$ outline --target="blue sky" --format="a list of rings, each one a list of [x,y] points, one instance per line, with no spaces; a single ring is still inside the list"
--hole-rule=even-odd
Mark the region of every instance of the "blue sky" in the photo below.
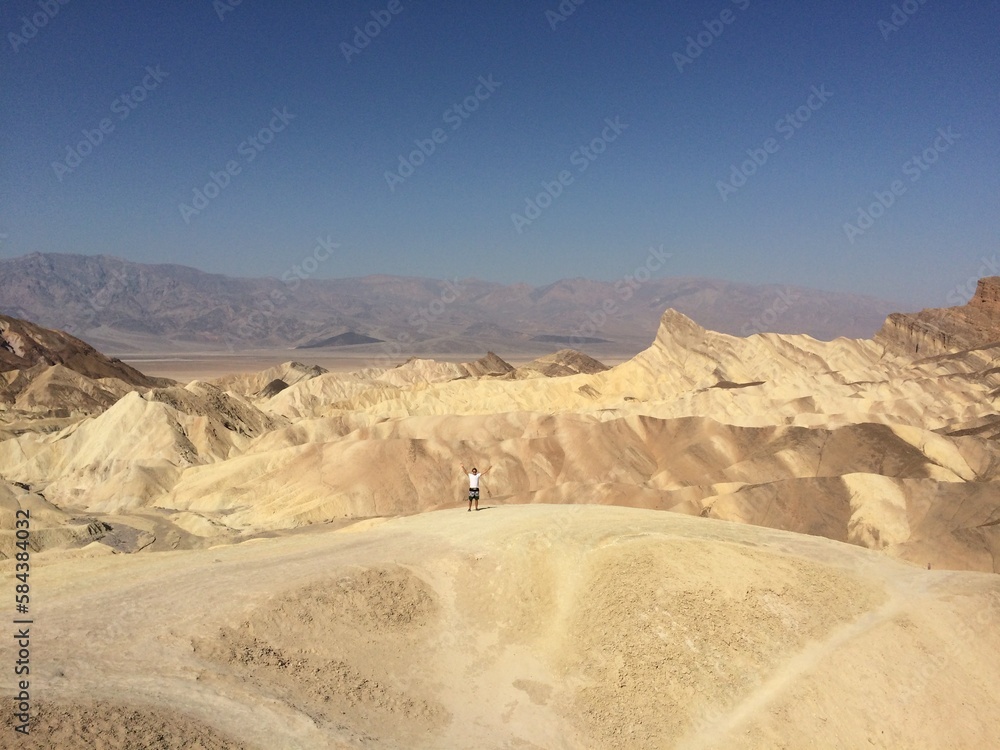
[[[708,3],[574,2],[286,2],[202,0],[173,4],[9,0],[1,6],[3,85],[0,95],[0,258],[43,252],[106,253],[144,262],[174,262],[238,276],[279,275],[311,254],[320,237],[339,245],[315,275],[340,278],[380,273],[540,284],[566,277],[620,279],[660,245],[673,254],[665,274],[800,285],[876,295],[913,307],[940,306],[978,272],[999,273],[1000,233],[1000,1],[808,3],[729,0]]]

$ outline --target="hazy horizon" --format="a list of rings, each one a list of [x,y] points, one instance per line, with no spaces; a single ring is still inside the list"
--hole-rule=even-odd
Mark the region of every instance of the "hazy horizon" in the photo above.
[[[245,273],[211,271],[194,264],[171,261],[138,261],[109,253],[51,253],[33,252],[9,258],[0,257],[0,264],[5,260],[16,260],[34,255],[59,255],[69,257],[104,257],[126,262],[157,266],[177,266],[208,274],[243,280],[282,280],[280,276],[266,273],[261,275]],[[500,281],[480,276],[451,277],[464,282],[474,282],[504,286],[524,285],[537,289],[564,282],[578,281],[602,284],[613,284],[627,278],[626,274],[617,278],[602,278],[582,276],[569,276],[532,282],[526,280]],[[794,284],[782,284],[775,282],[753,282],[717,277],[663,273],[654,275],[655,280],[665,281],[669,279],[714,282],[729,284],[745,284],[750,286],[771,287],[789,286],[813,291],[839,293],[831,289]],[[331,276],[323,277],[316,274],[309,275],[301,260],[290,268],[299,268],[301,273],[310,280],[325,281],[348,281],[379,277],[409,279],[417,281],[448,281],[445,277],[410,274],[397,274],[386,271],[380,271],[352,276]],[[840,293],[851,294],[889,303],[898,301],[875,295],[845,291]],[[298,276],[291,278],[302,279]]]

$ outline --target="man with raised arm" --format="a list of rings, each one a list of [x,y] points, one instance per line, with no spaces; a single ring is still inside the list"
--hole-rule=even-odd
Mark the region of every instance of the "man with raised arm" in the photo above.
[[[469,513],[473,508],[473,502],[475,505],[475,510],[478,511],[479,489],[479,479],[490,471],[491,467],[487,467],[483,472],[479,473],[476,467],[473,467],[470,473],[463,464],[462,471],[468,475],[469,483]]]

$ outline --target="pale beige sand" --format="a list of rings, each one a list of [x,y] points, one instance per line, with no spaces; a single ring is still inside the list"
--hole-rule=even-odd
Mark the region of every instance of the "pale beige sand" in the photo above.
[[[994,697],[1000,686],[1000,579],[992,575],[927,571],[834,541],[732,523],[634,509],[537,505],[493,508],[473,514],[461,509],[206,550],[61,561],[39,568],[33,580],[39,599],[32,688],[41,708],[32,747],[379,748],[986,748],[1000,745]],[[69,727],[79,727],[84,739],[74,745]],[[125,740],[123,723],[135,731]]]
[[[1000,580],[992,575],[939,572],[938,568],[1000,572],[1000,445],[979,428],[995,419],[1000,370],[980,358],[947,357],[919,363],[887,355],[870,341],[819,342],[804,336],[723,337],[669,310],[650,349],[604,373],[527,380],[484,378],[452,363],[427,360],[323,374],[290,365],[140,392],[54,369],[39,376],[0,420],[0,578],[13,585],[16,510],[32,513],[35,737],[23,747],[391,748],[914,748],[1000,746],[992,697],[1000,686]],[[479,513],[465,513],[463,464],[488,466]],[[45,416],[66,392],[72,417]],[[256,395],[278,376],[291,386],[272,396]]]
[[[997,447],[978,438],[948,438],[924,430],[868,424],[848,425],[831,430],[793,427],[737,427],[702,418],[664,420],[638,416],[607,419],[574,414],[542,415],[516,412],[487,416],[411,417],[365,426],[352,425],[350,417],[306,420],[283,426],[258,419],[234,396],[218,403],[243,432],[225,429],[218,420],[131,396],[106,414],[56,438],[32,438],[0,444],[0,451],[25,479],[45,487],[44,492],[87,523],[62,530],[68,518],[41,514],[36,525],[39,550],[95,539],[80,535],[94,519],[151,533],[153,550],[198,546],[315,523],[341,522],[350,518],[407,514],[453,505],[463,497],[462,463],[493,465],[481,491],[484,502],[602,503],[670,510],[776,527],[847,541],[934,566],[995,571],[1000,542]],[[38,495],[8,485],[5,505],[48,508]],[[0,542],[13,543],[13,532],[0,532]],[[134,437],[129,431],[135,422],[144,426]]]
[[[452,363],[417,359],[399,367],[321,374],[287,364],[256,373],[126,395],[105,411],[52,433],[34,431],[0,442],[0,479],[9,482],[9,504],[43,498],[75,516],[39,527],[39,550],[101,542],[89,519],[115,524],[112,515],[128,516],[114,546],[119,551],[194,547],[318,523],[414,513],[449,506],[464,493],[461,463],[493,465],[483,495],[510,503],[601,503],[671,510],[788,529],[856,543],[924,564],[997,572],[1000,549],[1000,444],[983,436],[948,434],[992,418],[1000,372],[975,370],[969,361],[942,359],[919,364],[886,355],[870,341],[820,342],[805,336],[764,335],[741,339],[707,331],[669,310],[650,349],[605,373],[529,380],[478,378]],[[286,378],[291,386],[271,397],[254,397],[274,377]]]
[[[7,741],[2,747],[26,750],[199,750],[245,750],[248,746],[223,735],[209,725],[167,707],[150,707],[84,699],[67,703],[37,702],[29,735],[13,734],[12,728],[20,723],[6,700],[0,715]]]
[[[125,362],[151,376],[169,378],[185,383],[195,380],[211,380],[229,375],[254,373],[292,361],[319,366],[338,374],[372,367],[385,368],[395,367],[422,353],[415,350],[386,349],[375,346],[368,351],[271,349],[238,353],[215,353],[201,352],[181,353],[133,352],[119,355]],[[465,352],[423,354],[432,357],[437,361],[455,363],[472,362],[486,355],[485,349]],[[615,348],[603,347],[592,354],[605,364],[614,365],[628,360],[636,352]],[[529,351],[507,350],[498,353],[511,365],[518,366],[528,363],[544,352],[538,346]]]
[[[322,367],[332,372],[346,372],[376,365],[384,367],[403,362],[408,357],[404,355],[395,356],[390,360],[376,353],[351,353],[310,350],[271,349],[226,353],[195,352],[179,353],[130,353],[120,355],[123,361],[152,376],[169,378],[185,383],[195,380],[210,380],[230,375],[253,373],[291,361]],[[472,360],[483,355],[472,355]]]

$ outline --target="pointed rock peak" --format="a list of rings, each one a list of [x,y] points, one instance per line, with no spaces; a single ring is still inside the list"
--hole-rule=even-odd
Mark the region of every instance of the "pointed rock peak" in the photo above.
[[[473,376],[493,376],[504,375],[508,373],[513,372],[515,368],[493,352],[489,351],[485,356],[471,363],[465,363],[465,366]]]
[[[661,317],[660,324],[660,328],[679,329],[687,328],[702,331],[707,330],[700,326],[690,318],[682,313],[672,308],[668,308]]]
[[[656,342],[678,341],[685,343],[703,340],[708,334],[707,330],[682,313],[670,308],[665,311],[661,318],[656,338]]]
[[[549,377],[559,377],[578,374],[593,374],[610,369],[607,365],[579,351],[567,348],[536,359],[517,369],[517,374],[522,377],[527,376],[534,377],[536,373]]]

